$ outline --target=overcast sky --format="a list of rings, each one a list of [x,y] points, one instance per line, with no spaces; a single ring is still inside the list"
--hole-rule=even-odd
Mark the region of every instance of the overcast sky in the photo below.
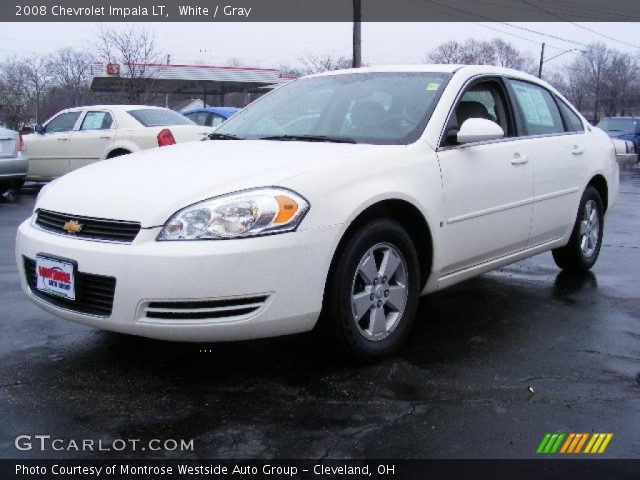
[[[245,23],[148,23],[147,27],[155,33],[159,50],[171,54],[171,63],[224,65],[231,57],[241,58],[247,65],[265,67],[296,63],[299,56],[307,52],[321,53],[330,51],[351,57],[351,23]],[[371,64],[420,63],[428,50],[447,40],[463,40],[467,38],[490,39],[497,36],[510,41],[521,49],[528,50],[538,57],[542,40],[547,43],[547,58],[568,49],[581,48],[578,44],[547,37],[502,23],[364,23],[363,28],[363,62]],[[0,59],[13,55],[51,52],[65,46],[84,47],[94,40],[97,23],[0,23]],[[640,45],[638,23],[579,23],[583,27],[569,23],[512,23],[518,26],[581,43],[599,41],[631,53],[640,53],[640,47],[628,46],[621,42]],[[572,58],[577,53],[572,51],[552,62],[559,63]],[[117,28],[119,24],[112,23],[105,26]],[[614,37],[617,42],[604,36]],[[586,29],[597,31],[599,35]]]

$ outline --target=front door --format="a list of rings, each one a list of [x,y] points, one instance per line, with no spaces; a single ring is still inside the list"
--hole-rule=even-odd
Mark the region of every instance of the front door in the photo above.
[[[443,185],[442,256],[441,275],[447,275],[524,249],[528,240],[532,211],[533,182],[531,165],[523,149],[523,141],[517,138],[513,113],[503,84],[499,79],[481,81],[472,85],[463,93],[447,125],[447,132],[457,128],[468,118],[483,118],[499,123],[506,135],[502,140],[461,145],[445,138],[438,153]]]
[[[81,113],[80,111],[59,113],[44,126],[44,132],[31,134],[25,137],[26,151],[29,157],[28,178],[36,180],[45,180],[55,178],[65,174],[69,171],[69,162],[70,142],[73,135],[73,129]]]

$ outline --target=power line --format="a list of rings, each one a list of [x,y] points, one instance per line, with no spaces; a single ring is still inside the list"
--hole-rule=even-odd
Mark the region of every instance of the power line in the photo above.
[[[508,35],[523,40],[539,45],[543,42],[522,36],[514,33],[499,29],[495,27],[483,24],[479,22],[473,22],[473,23],[482,27]],[[563,48],[548,44],[546,46],[555,50],[562,51]]]
[[[639,48],[640,50],[640,46],[629,43],[624,41],[605,34],[601,33],[589,28],[574,22],[569,22],[572,24],[580,28],[584,29],[600,36],[611,40],[634,48]]]
[[[516,25],[511,24],[507,22],[499,22],[505,25],[521,30],[540,35],[557,40],[582,46],[587,48],[587,45],[581,42],[574,40],[564,38],[554,35],[542,32],[522,26]]]
[[[535,4],[527,0],[523,0],[525,4],[531,5],[532,6],[563,21],[567,21],[573,25],[580,28],[600,36],[619,43],[632,47],[636,48],[640,48],[640,46],[632,44],[627,42],[605,34],[596,31],[592,29],[572,21],[569,21],[562,17],[554,13],[550,12]]]

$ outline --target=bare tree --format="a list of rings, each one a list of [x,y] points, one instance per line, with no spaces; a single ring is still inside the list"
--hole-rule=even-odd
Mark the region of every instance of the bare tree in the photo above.
[[[462,44],[454,40],[446,42],[433,49],[427,54],[426,61],[430,63],[463,64],[500,64],[497,61],[496,47],[493,42],[481,41],[475,39],[469,38]],[[508,46],[507,42],[503,42],[500,46],[503,50]],[[514,52],[515,47],[511,47]],[[504,57],[500,60],[504,61]]]
[[[328,52],[321,54],[308,53],[298,57],[298,61],[302,66],[301,73],[304,75],[328,71],[351,68],[352,64],[352,60],[346,56],[333,53],[334,52]]]
[[[470,38],[463,43],[453,40],[444,43],[431,50],[425,58],[425,63],[464,64],[481,64],[494,65],[521,70],[531,73],[535,70],[535,61],[530,53],[520,51],[511,43],[497,37],[490,41],[481,41]]]
[[[536,67],[534,57],[528,52],[522,52],[519,50],[512,44],[497,37],[491,41],[494,53],[494,64],[502,67],[511,68],[527,72],[528,73],[534,73]]]
[[[287,64],[281,64],[278,68],[280,72],[281,77],[293,78],[297,78],[303,75],[302,71],[300,69]]]
[[[450,64],[459,64],[463,63],[463,48],[461,44],[455,40],[451,40],[440,45],[430,51],[425,58],[425,63]]]
[[[153,88],[153,74],[156,69],[155,65],[161,62],[163,55],[157,50],[153,33],[138,24],[130,24],[126,27],[121,29],[99,27],[96,49],[101,58],[109,63],[117,63],[122,66],[121,73],[126,100],[130,103],[138,103],[141,99],[146,102]]]
[[[4,122],[12,128],[17,129],[21,127],[23,122],[29,117],[28,110],[28,99],[26,86],[27,82],[24,68],[22,62],[14,58],[10,58],[0,64],[0,110]]]
[[[593,104],[593,109],[592,118],[594,123],[598,122],[600,115],[600,107],[603,102],[603,95],[605,94],[607,73],[609,69],[610,51],[603,43],[595,43],[588,46],[582,55],[578,58],[576,72],[585,79],[590,88],[590,93]]]
[[[22,66],[26,90],[26,94],[30,101],[35,117],[36,122],[42,121],[42,114],[45,90],[52,78],[49,64],[50,60],[48,56],[40,55],[34,55],[27,58],[22,62]]]
[[[241,59],[237,57],[232,57],[227,60],[226,64],[227,66],[236,68],[246,66],[246,63]]]
[[[67,99],[67,103],[66,107],[80,105],[85,102],[89,92],[89,81],[92,56],[87,52],[67,47],[56,52],[51,60],[50,65],[52,75],[55,86],[63,92]]]
[[[612,116],[619,113],[624,114],[624,102],[627,101],[638,85],[637,77],[639,72],[637,59],[626,53],[615,51],[611,51],[605,85],[606,96],[608,101],[607,115]]]

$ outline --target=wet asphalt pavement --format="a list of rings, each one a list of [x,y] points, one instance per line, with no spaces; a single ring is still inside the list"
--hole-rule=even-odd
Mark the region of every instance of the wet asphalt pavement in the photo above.
[[[606,219],[605,237],[600,259],[591,274],[577,276],[560,273],[548,252],[422,299],[415,328],[407,345],[393,358],[372,367],[343,366],[324,354],[330,347],[307,335],[244,343],[207,345],[211,353],[199,351],[206,346],[161,342],[107,333],[56,319],[28,302],[20,290],[13,253],[16,226],[31,213],[36,190],[25,190],[12,202],[0,202],[0,458],[226,458],[532,458],[545,432],[614,432],[605,458],[640,458],[640,168],[623,168],[620,196]],[[13,441],[18,434],[48,434],[56,438],[93,439],[195,439],[193,452],[90,452],[16,451]]]

